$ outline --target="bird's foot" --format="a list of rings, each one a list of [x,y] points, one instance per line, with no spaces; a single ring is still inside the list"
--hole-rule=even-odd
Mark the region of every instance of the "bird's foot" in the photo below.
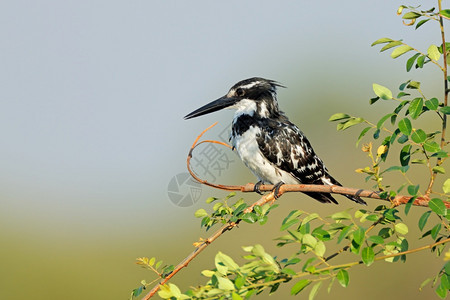
[[[272,191],[273,191],[274,197],[275,199],[279,198],[280,195],[281,197],[280,191],[279,191],[281,187],[281,186],[285,184],[283,181],[281,181],[277,183],[274,187]]]
[[[261,180],[257,182],[254,186],[254,192],[259,193],[257,194],[263,195],[264,193],[260,190],[260,186],[263,184],[263,180],[262,182]]]

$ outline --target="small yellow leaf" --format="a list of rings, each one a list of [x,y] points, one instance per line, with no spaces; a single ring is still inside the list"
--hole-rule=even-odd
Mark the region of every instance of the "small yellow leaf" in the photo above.
[[[387,146],[383,145],[382,145],[378,147],[377,152],[377,156],[380,156],[386,152],[387,148]]]

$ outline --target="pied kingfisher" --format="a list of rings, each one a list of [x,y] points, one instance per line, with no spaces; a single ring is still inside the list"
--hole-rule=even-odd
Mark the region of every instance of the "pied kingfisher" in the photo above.
[[[277,87],[284,87],[275,81],[256,77],[241,81],[234,85],[226,95],[186,115],[185,120],[217,111],[224,108],[231,108],[236,109],[233,120],[230,140],[232,145],[245,165],[256,175],[259,181],[255,186],[255,191],[259,192],[259,186],[264,183],[269,183],[275,185],[275,195],[277,195],[279,187],[283,184],[299,184],[342,185],[331,176],[321,160],[315,153],[307,138],[299,128],[289,121],[285,113],[279,110],[276,91]],[[331,194],[307,192],[307,195],[323,203],[338,203]],[[360,197],[346,195],[350,200],[362,204],[367,204]]]

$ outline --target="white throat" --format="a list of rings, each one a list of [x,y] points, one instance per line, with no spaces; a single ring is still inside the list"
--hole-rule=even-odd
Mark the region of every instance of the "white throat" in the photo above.
[[[244,99],[229,108],[236,109],[236,111],[234,115],[233,121],[236,121],[237,118],[242,115],[248,115],[253,116],[255,113],[257,109],[257,105],[256,105],[255,101],[250,100],[246,99]]]
[[[244,99],[229,108],[233,109],[237,109],[234,115],[234,122],[239,116],[244,115],[254,116],[258,108],[256,102],[248,99]],[[260,117],[269,117],[269,112],[264,102],[260,102],[259,104],[260,106],[259,113],[258,113]]]

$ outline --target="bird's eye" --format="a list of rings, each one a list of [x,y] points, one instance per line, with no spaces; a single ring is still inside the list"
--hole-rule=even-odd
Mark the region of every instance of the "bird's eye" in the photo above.
[[[245,92],[243,89],[239,88],[237,90],[236,88],[235,94],[240,97],[244,96]]]

